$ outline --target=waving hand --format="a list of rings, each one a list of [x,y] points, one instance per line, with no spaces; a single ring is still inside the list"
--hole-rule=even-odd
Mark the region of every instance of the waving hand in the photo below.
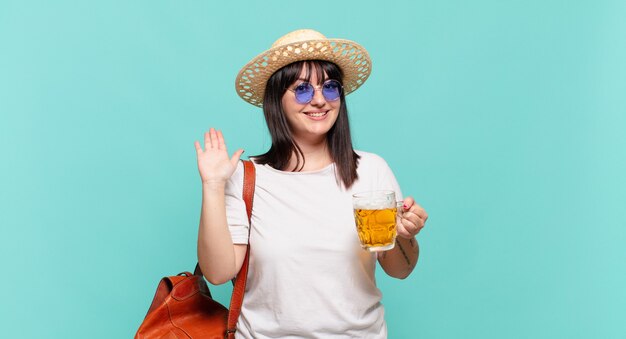
[[[230,157],[221,131],[210,128],[209,132],[205,132],[204,139],[204,151],[198,141],[194,142],[197,154],[198,169],[203,183],[225,183],[231,176],[235,170],[240,157],[244,149],[239,149]]]

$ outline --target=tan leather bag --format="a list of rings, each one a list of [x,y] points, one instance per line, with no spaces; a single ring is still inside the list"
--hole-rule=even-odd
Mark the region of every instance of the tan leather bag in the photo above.
[[[250,248],[248,244],[246,255],[240,271],[234,280],[234,286],[229,309],[212,299],[210,292],[198,264],[193,274],[187,271],[174,276],[164,277],[160,282],[151,305],[146,316],[135,335],[135,339],[221,338],[234,338],[237,320],[239,316],[243,299],[248,269]],[[244,161],[244,180],[243,195],[249,220],[250,222],[255,183],[255,167],[250,161]]]

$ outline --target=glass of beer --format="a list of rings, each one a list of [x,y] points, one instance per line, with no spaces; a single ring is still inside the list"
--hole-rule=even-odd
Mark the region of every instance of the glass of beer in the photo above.
[[[356,226],[361,245],[363,248],[373,252],[389,250],[395,246],[396,230],[396,225],[398,214],[397,203],[394,191],[371,191],[353,195],[353,207]]]

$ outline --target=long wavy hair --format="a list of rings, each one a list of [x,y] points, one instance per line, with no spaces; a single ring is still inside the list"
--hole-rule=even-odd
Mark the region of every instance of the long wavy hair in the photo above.
[[[258,164],[267,164],[274,168],[281,170],[301,171],[304,166],[306,160],[302,151],[295,141],[282,105],[282,99],[288,87],[298,80],[303,69],[305,70],[305,79],[309,81],[314,71],[321,84],[328,78],[343,82],[343,73],[337,65],[331,62],[316,60],[306,60],[293,63],[283,67],[274,73],[267,82],[263,104],[264,115],[272,140],[271,148],[266,153],[253,157]],[[337,179],[348,189],[358,178],[357,171],[359,155],[353,149],[349,125],[348,112],[343,91],[340,98],[340,106],[337,120],[327,134],[326,139],[330,154],[335,166]],[[296,157],[295,168],[287,169],[289,161],[294,153]]]

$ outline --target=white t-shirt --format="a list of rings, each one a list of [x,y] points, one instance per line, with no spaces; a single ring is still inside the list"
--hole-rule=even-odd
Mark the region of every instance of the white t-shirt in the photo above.
[[[348,191],[337,183],[334,164],[318,171],[304,172],[287,172],[277,170],[267,165],[256,165],[256,183],[251,221],[250,242],[250,262],[246,288],[240,317],[237,324],[236,338],[386,338],[387,332],[380,292],[375,281],[376,255],[360,248],[354,220],[351,197],[355,193],[373,190],[395,190],[397,200],[402,200],[402,195],[395,177],[386,162],[375,154],[357,151],[361,157],[357,171],[359,178]],[[242,196],[243,166],[241,162],[226,186],[226,203],[227,217],[234,244],[248,244],[248,221]]]

